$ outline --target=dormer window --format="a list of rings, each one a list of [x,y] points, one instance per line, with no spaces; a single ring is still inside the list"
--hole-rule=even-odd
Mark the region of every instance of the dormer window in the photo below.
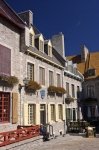
[[[52,46],[49,46],[48,44],[48,56],[52,57]]]
[[[48,56],[52,57],[52,45],[50,40],[46,40],[44,43],[44,51]]]
[[[29,35],[29,42],[30,46],[33,46],[33,34],[31,32]]]
[[[41,34],[39,34],[35,36],[35,45],[38,50],[44,53],[44,42],[43,35]]]
[[[42,52],[44,52],[44,42],[41,40],[39,40],[39,50]]]

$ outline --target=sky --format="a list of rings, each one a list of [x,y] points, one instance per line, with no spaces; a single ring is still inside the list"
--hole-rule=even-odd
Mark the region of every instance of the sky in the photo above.
[[[81,48],[79,48],[83,45],[86,45],[88,49],[92,52],[93,51],[99,51],[99,0],[6,0],[9,5],[17,12],[19,12],[27,10],[31,10],[33,13],[33,23],[46,38],[49,39],[54,35],[59,33],[60,32],[64,33],[65,39],[65,51],[66,55],[71,55],[80,54],[81,52]]]

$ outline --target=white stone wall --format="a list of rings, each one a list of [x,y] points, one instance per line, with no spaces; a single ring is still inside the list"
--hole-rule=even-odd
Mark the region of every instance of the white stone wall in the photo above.
[[[18,29],[14,27],[6,21],[6,23],[4,19],[2,20],[1,18],[0,27],[0,44],[11,49],[11,74],[12,76],[16,76],[19,80],[20,76],[20,59],[19,55],[20,47],[20,33]],[[0,87],[0,91],[6,92],[10,92],[11,93],[10,100],[10,123],[5,124],[4,123],[2,127],[0,124],[0,130],[3,131],[9,130],[12,129],[16,129],[17,123],[16,125],[12,125],[12,107],[11,109],[12,103],[12,92],[14,92],[18,93],[18,85],[15,85],[17,86],[13,86],[15,87],[13,88]],[[18,112],[20,112],[20,101],[18,101]],[[4,23],[1,23],[2,22]],[[4,25],[5,24],[7,25]]]

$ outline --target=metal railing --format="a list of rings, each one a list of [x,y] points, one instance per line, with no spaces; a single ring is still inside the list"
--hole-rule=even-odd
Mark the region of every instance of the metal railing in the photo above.
[[[17,142],[27,139],[37,136],[41,135],[40,134],[39,128],[40,129],[39,125],[36,125],[34,126],[24,128],[26,127],[22,128],[24,129],[19,129],[11,131],[5,132],[0,133],[0,147],[11,144]]]

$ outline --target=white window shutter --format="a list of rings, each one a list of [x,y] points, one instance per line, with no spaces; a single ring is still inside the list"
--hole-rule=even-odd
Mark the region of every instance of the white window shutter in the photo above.
[[[51,107],[49,103],[48,105],[48,123],[52,122],[51,121]]]
[[[40,104],[36,104],[36,124],[39,125],[40,123]]]
[[[63,120],[66,120],[66,115],[65,108],[65,104],[62,105],[63,113]]]
[[[24,125],[28,125],[28,103],[24,103]]]
[[[59,115],[58,104],[55,104],[55,109],[56,117],[56,121],[60,120],[59,119]]]

